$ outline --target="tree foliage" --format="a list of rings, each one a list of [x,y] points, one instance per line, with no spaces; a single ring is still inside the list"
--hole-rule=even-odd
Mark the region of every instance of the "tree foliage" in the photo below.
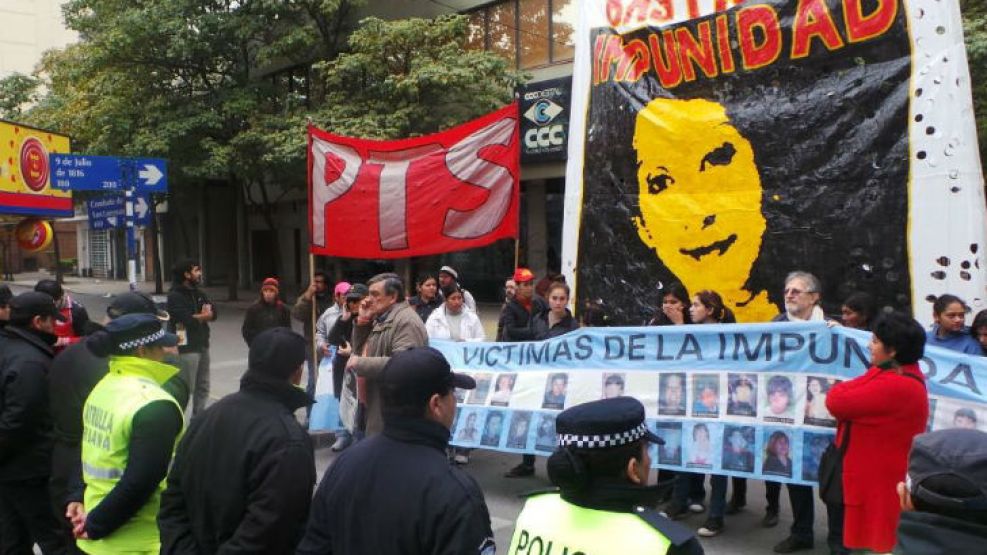
[[[976,117],[982,166],[987,168],[987,3],[982,0],[961,0],[961,7],[968,61],[970,70],[974,107]]]
[[[18,73],[14,73],[0,80],[0,119],[18,120],[22,115],[24,107],[37,100],[37,94],[38,80],[32,77]]]

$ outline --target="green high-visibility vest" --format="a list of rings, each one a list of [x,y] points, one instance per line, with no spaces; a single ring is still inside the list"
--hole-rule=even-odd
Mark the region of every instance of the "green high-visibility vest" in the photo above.
[[[181,406],[159,386],[176,373],[178,368],[155,361],[131,356],[112,356],[109,362],[109,372],[96,386],[85,402],[83,416],[82,465],[85,484],[84,507],[91,513],[116,485],[127,466],[129,444],[132,432],[133,417],[140,409],[152,402],[169,401],[181,412]],[[160,553],[160,538],[156,520],[160,504],[160,496],[165,484],[164,479],[144,506],[127,522],[107,537],[96,540],[79,540],[78,545],[85,552],[94,555],[130,553]]]
[[[517,521],[508,555],[648,555],[665,554],[671,544],[669,540],[646,521],[633,513],[612,512],[585,508],[571,504],[562,499],[558,493],[534,495],[528,499]]]

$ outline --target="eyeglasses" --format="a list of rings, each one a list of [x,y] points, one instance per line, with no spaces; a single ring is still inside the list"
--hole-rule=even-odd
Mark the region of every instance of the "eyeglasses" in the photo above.
[[[809,294],[814,293],[814,291],[805,291],[795,288],[786,288],[784,291],[785,296],[790,295],[796,296],[800,295],[804,293]]]

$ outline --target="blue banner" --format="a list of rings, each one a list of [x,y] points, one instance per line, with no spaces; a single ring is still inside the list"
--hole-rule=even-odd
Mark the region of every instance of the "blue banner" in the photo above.
[[[502,343],[474,343],[432,342],[446,357],[455,371],[471,374],[478,383],[476,390],[457,393],[460,403],[453,431],[453,443],[458,446],[547,455],[556,448],[555,416],[566,407],[610,396],[631,395],[642,401],[650,425],[667,443],[652,453],[653,466],[803,484],[816,483],[819,457],[835,435],[836,421],[825,408],[826,393],[836,383],[862,375],[868,367],[870,333],[817,323],[777,323],[629,328],[586,328],[542,342]],[[928,430],[960,426],[983,427],[987,413],[987,359],[930,347],[919,365],[928,380],[930,411]]]

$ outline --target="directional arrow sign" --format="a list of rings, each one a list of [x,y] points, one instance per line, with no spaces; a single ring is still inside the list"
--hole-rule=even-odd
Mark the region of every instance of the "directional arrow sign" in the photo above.
[[[124,187],[121,172],[121,159],[115,157],[78,155],[72,154],[51,154],[49,160],[52,187],[59,190],[115,190]]]
[[[162,159],[136,158],[134,162],[138,178],[137,190],[141,192],[167,192],[168,188],[167,171],[167,161]]]
[[[88,200],[87,203],[90,227],[95,230],[99,230],[117,227],[123,223],[126,212],[125,205],[125,199],[123,195],[113,194]]]
[[[123,194],[110,194],[87,201],[90,227],[95,230],[99,230],[120,227],[124,227],[126,220],[126,200]],[[135,225],[145,227],[150,225],[150,200],[144,195],[134,195],[134,207]]]

